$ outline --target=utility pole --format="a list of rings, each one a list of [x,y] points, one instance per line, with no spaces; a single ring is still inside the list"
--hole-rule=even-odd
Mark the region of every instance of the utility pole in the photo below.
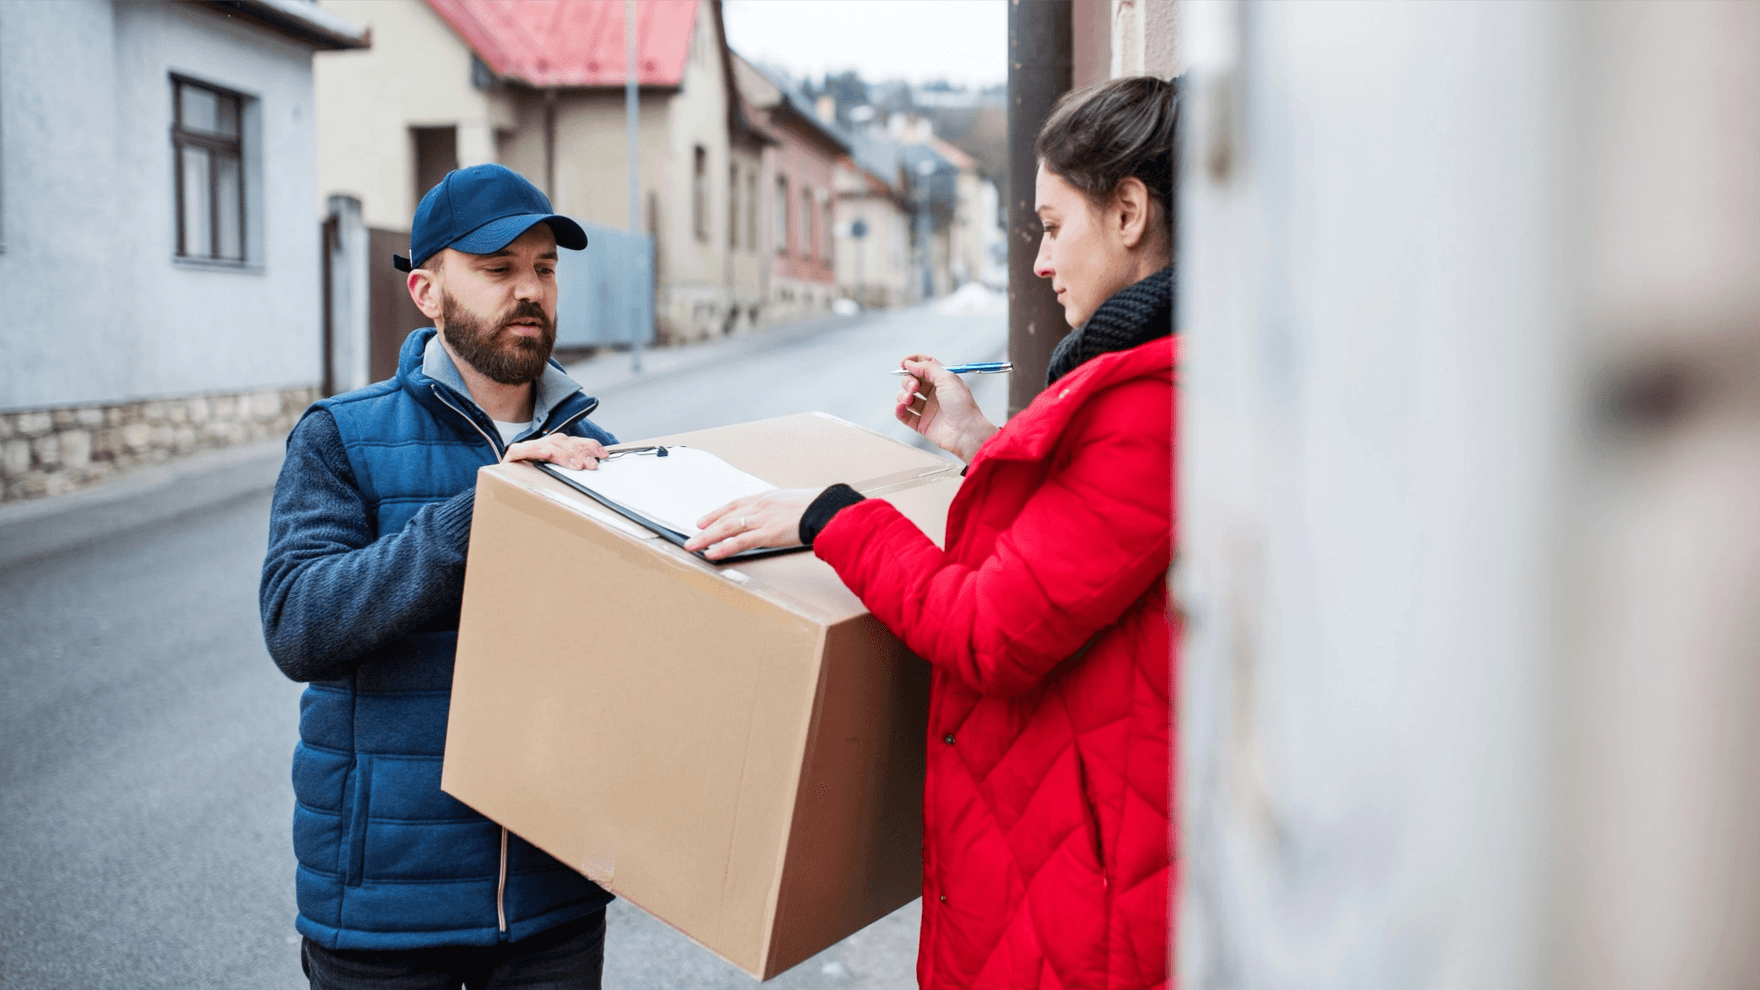
[[[624,9],[626,25],[626,80],[625,89],[628,178],[628,206],[629,228],[632,235],[639,237],[641,233],[639,182],[639,128],[637,0],[625,0]],[[641,372],[644,328],[641,319],[643,307],[639,298],[631,294],[632,371]],[[653,264],[650,260],[649,270],[652,281]],[[650,293],[658,287],[650,285]]]
[[[1039,130],[1057,100],[1072,87],[1072,5],[1070,0],[1012,0],[1008,7],[1009,67],[1007,84],[1009,164],[1007,188],[1009,333],[1008,352],[1014,368],[1009,385],[1009,416],[1025,408],[1044,387],[1052,350],[1069,329],[1053,291],[1032,272],[1042,230],[1033,204],[1037,164],[1033,148]]]

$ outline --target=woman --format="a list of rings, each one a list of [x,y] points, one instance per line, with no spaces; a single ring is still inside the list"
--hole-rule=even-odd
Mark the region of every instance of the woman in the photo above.
[[[705,531],[687,546],[716,559],[749,547],[810,543],[877,617],[933,666],[924,821],[924,893],[918,976],[925,990],[972,987],[1156,988],[1169,980],[1169,897],[1172,888],[1170,747],[1173,639],[1166,582],[1173,542],[1172,203],[1176,89],[1170,82],[1135,77],[1068,94],[1039,134],[1036,206],[1045,228],[1034,272],[1050,281],[1073,332],[1055,348],[1046,392],[1000,429],[983,418],[963,383],[932,358],[913,354],[895,412],[899,419],[969,464],[964,482],[949,511],[945,552],[882,499],[864,499],[848,487],[771,493],[730,503],[699,522]]]

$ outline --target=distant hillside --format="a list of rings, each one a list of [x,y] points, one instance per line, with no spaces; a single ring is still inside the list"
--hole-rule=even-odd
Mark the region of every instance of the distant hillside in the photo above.
[[[883,120],[895,113],[911,113],[931,120],[936,135],[971,155],[978,163],[981,173],[1000,187],[1006,182],[1007,152],[1006,87],[996,86],[975,90],[955,87],[940,81],[915,86],[898,80],[871,84],[852,71],[801,82],[799,87],[810,101],[829,95],[834,102],[837,122],[846,128],[874,119]]]

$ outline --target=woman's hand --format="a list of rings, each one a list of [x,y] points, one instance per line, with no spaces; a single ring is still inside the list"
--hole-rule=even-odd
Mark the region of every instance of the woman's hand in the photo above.
[[[895,400],[895,418],[940,447],[968,464],[983,442],[1000,429],[985,418],[964,382],[957,376],[945,370],[939,361],[927,355],[914,354],[902,360],[901,365],[908,373]]]
[[[686,550],[693,552],[707,548],[707,559],[718,560],[756,547],[784,547],[800,545],[800,522],[806,510],[820,493],[820,489],[777,489],[759,495],[740,498],[710,512],[696,523],[701,531],[684,545]]]
[[[531,461],[547,461],[561,466],[575,469],[596,470],[599,460],[609,456],[606,448],[595,440],[558,434],[551,434],[513,444],[507,450],[502,462]]]

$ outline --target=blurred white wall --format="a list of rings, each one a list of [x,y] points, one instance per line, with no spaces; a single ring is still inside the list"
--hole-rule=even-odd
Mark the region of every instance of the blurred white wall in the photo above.
[[[1191,74],[1183,212],[1182,599],[1191,614],[1180,709],[1184,892],[1179,963],[1186,987],[1746,987],[1760,984],[1760,662],[1760,247],[1760,4],[1238,4],[1197,2],[1184,9]]]

